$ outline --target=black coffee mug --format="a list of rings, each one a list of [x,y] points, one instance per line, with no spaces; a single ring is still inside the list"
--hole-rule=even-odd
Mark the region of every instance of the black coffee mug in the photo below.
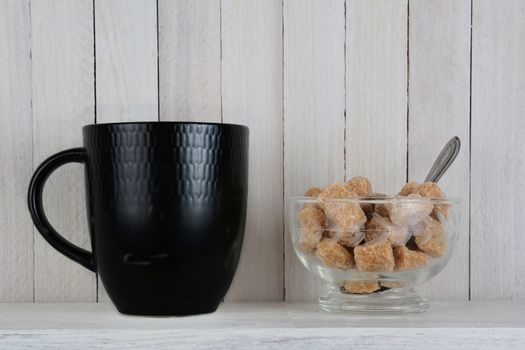
[[[214,312],[229,288],[237,266],[242,246],[246,216],[248,176],[248,128],[240,125],[203,123],[167,122],[141,122],[88,125],[83,128],[84,147],[62,151],[45,160],[36,170],[31,180],[28,196],[29,209],[35,226],[48,243],[60,252],[90,270],[98,273],[110,298],[120,312],[127,314],[148,315],[184,315]],[[67,241],[55,231],[45,216],[42,203],[43,187],[50,174],[58,167],[69,162],[85,163],[87,210],[92,252],[80,248]]]

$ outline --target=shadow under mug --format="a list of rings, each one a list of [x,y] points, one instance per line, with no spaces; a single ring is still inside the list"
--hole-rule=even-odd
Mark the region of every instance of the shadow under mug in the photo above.
[[[119,311],[126,314],[149,315],[184,315],[214,312],[224,297],[232,281],[240,255],[245,227],[248,183],[248,128],[240,125],[203,123],[169,122],[140,122],[88,125],[82,128],[84,147],[62,151],[45,160],[36,170],[31,180],[28,196],[29,211],[36,227],[46,241],[61,253],[99,275],[108,295]],[[92,252],[87,251],[72,244],[56,232],[45,216],[42,200],[43,187],[50,174],[60,166],[70,162],[85,163],[87,210]]]

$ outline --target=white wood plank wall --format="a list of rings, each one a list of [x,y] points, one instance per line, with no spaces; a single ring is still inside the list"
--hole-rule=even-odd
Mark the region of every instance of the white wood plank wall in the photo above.
[[[158,0],[159,51],[159,72],[160,120],[221,122],[221,116],[221,0],[182,1]]]
[[[372,181],[374,191],[384,193],[397,193],[406,180],[407,128],[407,38],[408,8],[407,0],[384,0],[376,1],[359,0],[347,2],[346,15],[346,179],[356,176],[366,176]]]
[[[471,272],[470,289],[472,299],[525,299],[525,228],[525,200],[520,191],[525,191],[525,147],[522,140],[525,128],[525,2],[517,0],[501,2],[496,1],[476,0],[473,7],[472,28],[472,119],[471,132],[472,136],[471,173]]]
[[[0,301],[14,301],[25,302],[34,300],[34,284],[33,275],[34,259],[33,230],[26,207],[25,192],[33,167],[31,100],[30,22],[29,1],[0,1],[0,131],[3,142],[0,151]]]
[[[96,123],[103,123],[130,121],[158,121],[158,116],[157,21],[157,6],[155,0],[119,0],[105,1],[95,0],[94,4],[96,85]],[[108,301],[109,299],[99,278],[97,285],[97,291],[98,301]]]
[[[469,113],[470,95],[470,0],[430,0],[426,1],[411,1],[409,11],[409,55],[410,69],[409,74],[408,145],[408,176],[410,181],[423,181],[441,147],[454,135],[459,136],[462,142],[462,149],[454,164],[440,182],[449,196],[462,198],[460,232],[454,255],[446,269],[427,284],[425,290],[430,297],[465,300],[469,294],[469,135],[470,117]]]
[[[250,142],[248,210],[244,246],[236,275],[226,300],[247,301],[282,300],[284,295],[283,282],[283,174],[282,57],[282,0],[222,0],[222,90],[223,122],[247,125],[250,129]]]
[[[64,149],[78,146],[82,143],[81,126],[95,122],[94,108],[93,5],[91,0],[58,0],[54,1],[34,0],[30,2],[31,14],[33,150],[34,167],[50,155]],[[35,302],[76,301],[96,301],[96,276],[79,265],[71,262],[52,248],[35,230],[34,264]],[[89,249],[90,245],[85,207],[82,165],[72,164],[60,168],[50,178],[44,190],[44,206],[50,221],[63,236],[81,247]]]
[[[525,271],[525,198],[525,148],[519,138],[525,131],[525,4],[518,0],[393,0],[246,0],[144,0],[0,0],[0,135],[4,142],[0,152],[0,301],[108,301],[95,275],[57,253],[32,228],[26,208],[26,191],[31,172],[44,158],[62,149],[81,145],[81,126],[90,123],[143,120],[185,120],[241,123],[250,126],[250,191],[246,237],[239,268],[227,301],[313,300],[325,292],[321,283],[301,266],[291,249],[286,220],[286,197],[300,194],[308,188],[363,175],[372,179],[376,191],[393,193],[407,180],[422,180],[441,146],[455,134],[463,140],[460,156],[441,182],[447,194],[463,198],[459,241],[451,264],[424,289],[432,299],[524,299]],[[81,165],[70,165],[56,171],[45,189],[45,205],[51,221],[66,238],[89,249]]]
[[[284,85],[284,192],[285,198],[292,195],[302,195],[309,187],[322,187],[334,182],[344,180],[345,84],[345,63],[344,59],[345,27],[344,0],[329,1],[317,0],[285,0],[283,12],[284,34],[284,65],[283,69]],[[316,299],[324,290],[322,282],[305,269],[294,254],[288,231],[288,222],[284,231],[285,256],[285,299],[294,301]]]

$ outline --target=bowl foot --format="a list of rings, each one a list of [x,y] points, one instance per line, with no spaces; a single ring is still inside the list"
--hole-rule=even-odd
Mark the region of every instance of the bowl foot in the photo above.
[[[341,292],[339,286],[331,286],[328,295],[319,298],[319,305],[322,310],[330,312],[358,313],[365,314],[397,314],[426,312],[429,308],[429,304],[421,295],[419,290],[415,288],[396,288],[370,294],[346,294]]]

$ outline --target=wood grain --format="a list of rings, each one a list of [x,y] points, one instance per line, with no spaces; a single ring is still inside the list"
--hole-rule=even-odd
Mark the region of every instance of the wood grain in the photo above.
[[[157,9],[155,0],[132,0],[102,1],[96,0],[95,5],[96,72],[96,109],[97,123],[136,121],[158,121],[157,20]],[[105,302],[110,300],[99,277],[98,284],[98,301]]]
[[[311,349],[357,348],[365,350],[389,350],[393,348],[400,348],[408,350],[417,350],[421,349],[438,350],[445,348],[481,350],[493,350],[496,344],[503,349],[525,347],[525,341],[522,328],[473,328],[465,326],[461,328],[419,328],[415,329],[405,328],[348,328],[343,331],[339,328],[289,329],[274,328],[258,329],[212,329],[205,332],[201,329],[182,330],[178,329],[144,331],[140,330],[120,330],[116,331],[100,330],[68,330],[53,331],[45,330],[8,332],[0,330],[0,336],[5,340],[1,343],[9,348],[23,349],[34,349],[36,341],[40,350],[70,349],[79,347],[93,349],[154,348],[159,350],[176,348],[189,349],[266,349],[270,348]]]
[[[93,47],[93,5],[91,0],[59,0],[55,1],[31,1],[33,109],[33,126],[34,162],[35,166],[52,154],[61,150],[82,145],[81,126],[94,122],[94,70]],[[95,274],[66,258],[57,252],[35,232],[35,299],[42,302],[55,301],[96,301],[96,283]],[[44,190],[44,207],[51,223],[65,238],[86,249],[91,249],[85,208],[83,167],[78,165],[67,165],[57,170],[50,178]]]
[[[203,0],[199,1],[185,0],[179,1],[159,0],[158,4],[159,26],[159,73],[160,116],[162,120],[198,121],[221,122],[221,29],[220,0]]]
[[[519,301],[432,301],[429,312],[408,314],[401,316],[377,317],[361,314],[348,315],[322,311],[315,302],[298,303],[294,302],[226,302],[221,304],[216,312],[195,317],[130,317],[119,313],[112,304],[92,303],[62,303],[0,304],[0,332],[28,330],[58,331],[71,330],[114,331],[123,330],[147,332],[158,330],[174,331],[201,330],[200,338],[206,338],[209,330],[220,329],[225,337],[234,329],[253,329],[271,337],[271,330],[284,329],[293,332],[302,329],[336,329],[342,334],[351,329],[364,330],[368,328],[380,328],[411,329],[414,337],[425,328],[463,329],[525,328],[525,304]]]
[[[69,349],[73,348],[112,349],[146,348],[165,349],[181,348],[246,349],[290,348],[295,349],[337,349],[341,348],[378,349],[468,349],[525,348],[525,329],[524,304],[519,302],[436,302],[428,313],[408,315],[401,317],[374,317],[354,315],[350,317],[320,311],[315,303],[225,303],[213,314],[182,318],[172,317],[150,318],[121,316],[113,307],[106,304],[0,304],[0,344],[1,348],[34,349],[37,343],[39,349]]]
[[[365,176],[370,179],[376,192],[387,193],[397,193],[406,180],[407,108],[407,0],[391,0],[371,1],[360,0],[347,2],[346,15],[346,168],[346,177]]]
[[[158,120],[157,22],[157,9],[155,0],[121,0],[105,1],[95,0],[96,68],[96,98],[97,122],[139,121]]]
[[[431,0],[424,2],[410,2],[410,44],[409,119],[409,180],[414,181],[423,181],[441,149],[450,138],[456,135],[460,137],[462,144],[462,149],[455,162],[440,181],[440,186],[449,197],[458,197],[462,199],[461,205],[454,210],[460,211],[461,219],[458,226],[459,238],[454,248],[454,255],[445,270],[425,285],[426,296],[435,299],[453,299],[468,300],[469,277],[469,165],[470,149],[469,145],[470,47],[470,0],[454,1]]]
[[[472,103],[471,216],[471,299],[525,299],[525,242],[524,229],[525,225],[524,198],[522,194],[525,190],[525,155],[522,137],[525,130],[525,36],[525,3],[519,0],[500,2],[483,0],[474,2],[472,33]]]
[[[1,0],[0,5],[0,132],[2,136],[2,145],[0,149],[0,302],[25,301],[33,301],[33,234],[31,220],[28,214],[25,195],[32,171],[32,143],[31,82],[30,39],[30,24],[29,1],[9,1]]]
[[[308,188],[316,186],[322,187],[337,181],[343,181],[345,176],[344,162],[345,114],[345,26],[344,1],[292,0],[285,0],[283,9],[284,39],[284,197],[303,194]],[[285,230],[285,298],[289,301],[312,300],[320,296],[326,290],[322,282],[304,268],[293,252],[290,236],[290,224],[287,222]]]
[[[255,301],[284,300],[283,277],[283,151],[282,140],[283,134],[282,109],[282,0],[261,1],[255,0],[244,1],[222,0],[222,31],[223,73],[222,86],[224,122],[244,124],[250,128],[250,148],[248,213],[243,248],[238,269],[227,299],[239,301]]]

